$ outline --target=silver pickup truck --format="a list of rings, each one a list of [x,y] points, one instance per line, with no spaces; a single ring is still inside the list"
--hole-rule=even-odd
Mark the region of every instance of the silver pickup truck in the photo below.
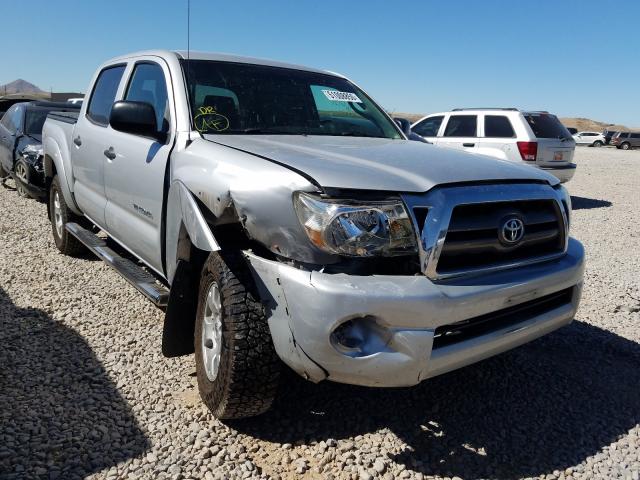
[[[359,385],[386,387],[409,386],[523,344],[571,322],[578,306],[582,286],[584,254],[581,244],[569,236],[571,207],[569,195],[553,176],[533,168],[407,140],[407,134],[365,92],[340,74],[270,61],[216,54],[148,51],[112,59],[98,68],[79,114],[51,114],[44,125],[43,141],[50,216],[55,244],[62,253],[72,255],[89,248],[151,300],[166,311],[161,349],[167,357],[194,353],[201,398],[218,418],[227,419],[257,415],[267,410],[275,397],[284,364],[312,382],[327,380]]]

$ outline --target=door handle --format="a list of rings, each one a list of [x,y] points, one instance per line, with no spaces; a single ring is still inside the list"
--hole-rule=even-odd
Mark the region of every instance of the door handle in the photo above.
[[[107,149],[103,151],[104,154],[108,159],[113,160],[116,158],[116,154],[112,146]]]
[[[82,142],[80,136],[78,136],[74,138],[73,141],[76,146],[81,146]]]
[[[475,143],[463,143],[463,147],[474,147],[475,145]]]

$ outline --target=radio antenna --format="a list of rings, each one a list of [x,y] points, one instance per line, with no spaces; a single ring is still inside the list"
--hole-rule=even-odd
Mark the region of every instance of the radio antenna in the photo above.
[[[187,59],[189,63],[190,57],[190,0],[187,0]]]
[[[189,110],[191,111],[191,98],[192,96],[190,80],[190,0],[187,0],[187,57],[186,80],[186,84],[187,102]],[[187,146],[190,142],[190,139],[187,144]]]

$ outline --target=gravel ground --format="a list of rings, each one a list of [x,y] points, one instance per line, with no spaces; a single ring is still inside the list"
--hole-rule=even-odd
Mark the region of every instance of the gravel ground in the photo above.
[[[193,358],[164,359],[159,351],[163,313],[153,307],[104,264],[91,258],[73,259],[62,257],[54,248],[44,206],[0,187],[0,478],[149,478],[361,478],[627,478],[637,480],[640,472],[640,209],[640,151],[577,148],[578,174],[568,186],[574,198],[573,234],[586,244],[588,264],[582,305],[574,324],[521,348],[409,389],[374,390],[327,383],[314,386],[292,376],[291,385],[272,411],[262,417],[226,426],[215,420],[198,400]]]

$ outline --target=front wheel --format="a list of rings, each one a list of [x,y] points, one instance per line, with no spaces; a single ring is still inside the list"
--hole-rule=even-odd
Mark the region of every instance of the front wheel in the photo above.
[[[269,409],[276,395],[281,365],[274,348],[266,318],[244,258],[238,253],[224,253],[214,252],[209,255],[201,274],[195,330],[195,359],[198,384],[201,398],[213,414],[220,419],[236,419],[259,415]]]
[[[601,141],[596,141],[593,143],[593,147],[601,147],[603,146],[603,142]]]
[[[60,186],[59,177],[56,175],[53,179],[49,193],[49,214],[52,226],[52,231],[55,244],[59,251],[64,254],[70,256],[76,256],[84,252],[86,247],[65,229],[66,224],[75,220],[75,215],[66,204]]]
[[[623,150],[629,150],[630,148],[630,144],[626,142],[624,143],[619,147]]]
[[[18,194],[23,197],[30,197],[29,193],[25,186],[29,184],[29,168],[23,160],[18,160],[15,166],[15,175],[16,179],[15,183]]]

